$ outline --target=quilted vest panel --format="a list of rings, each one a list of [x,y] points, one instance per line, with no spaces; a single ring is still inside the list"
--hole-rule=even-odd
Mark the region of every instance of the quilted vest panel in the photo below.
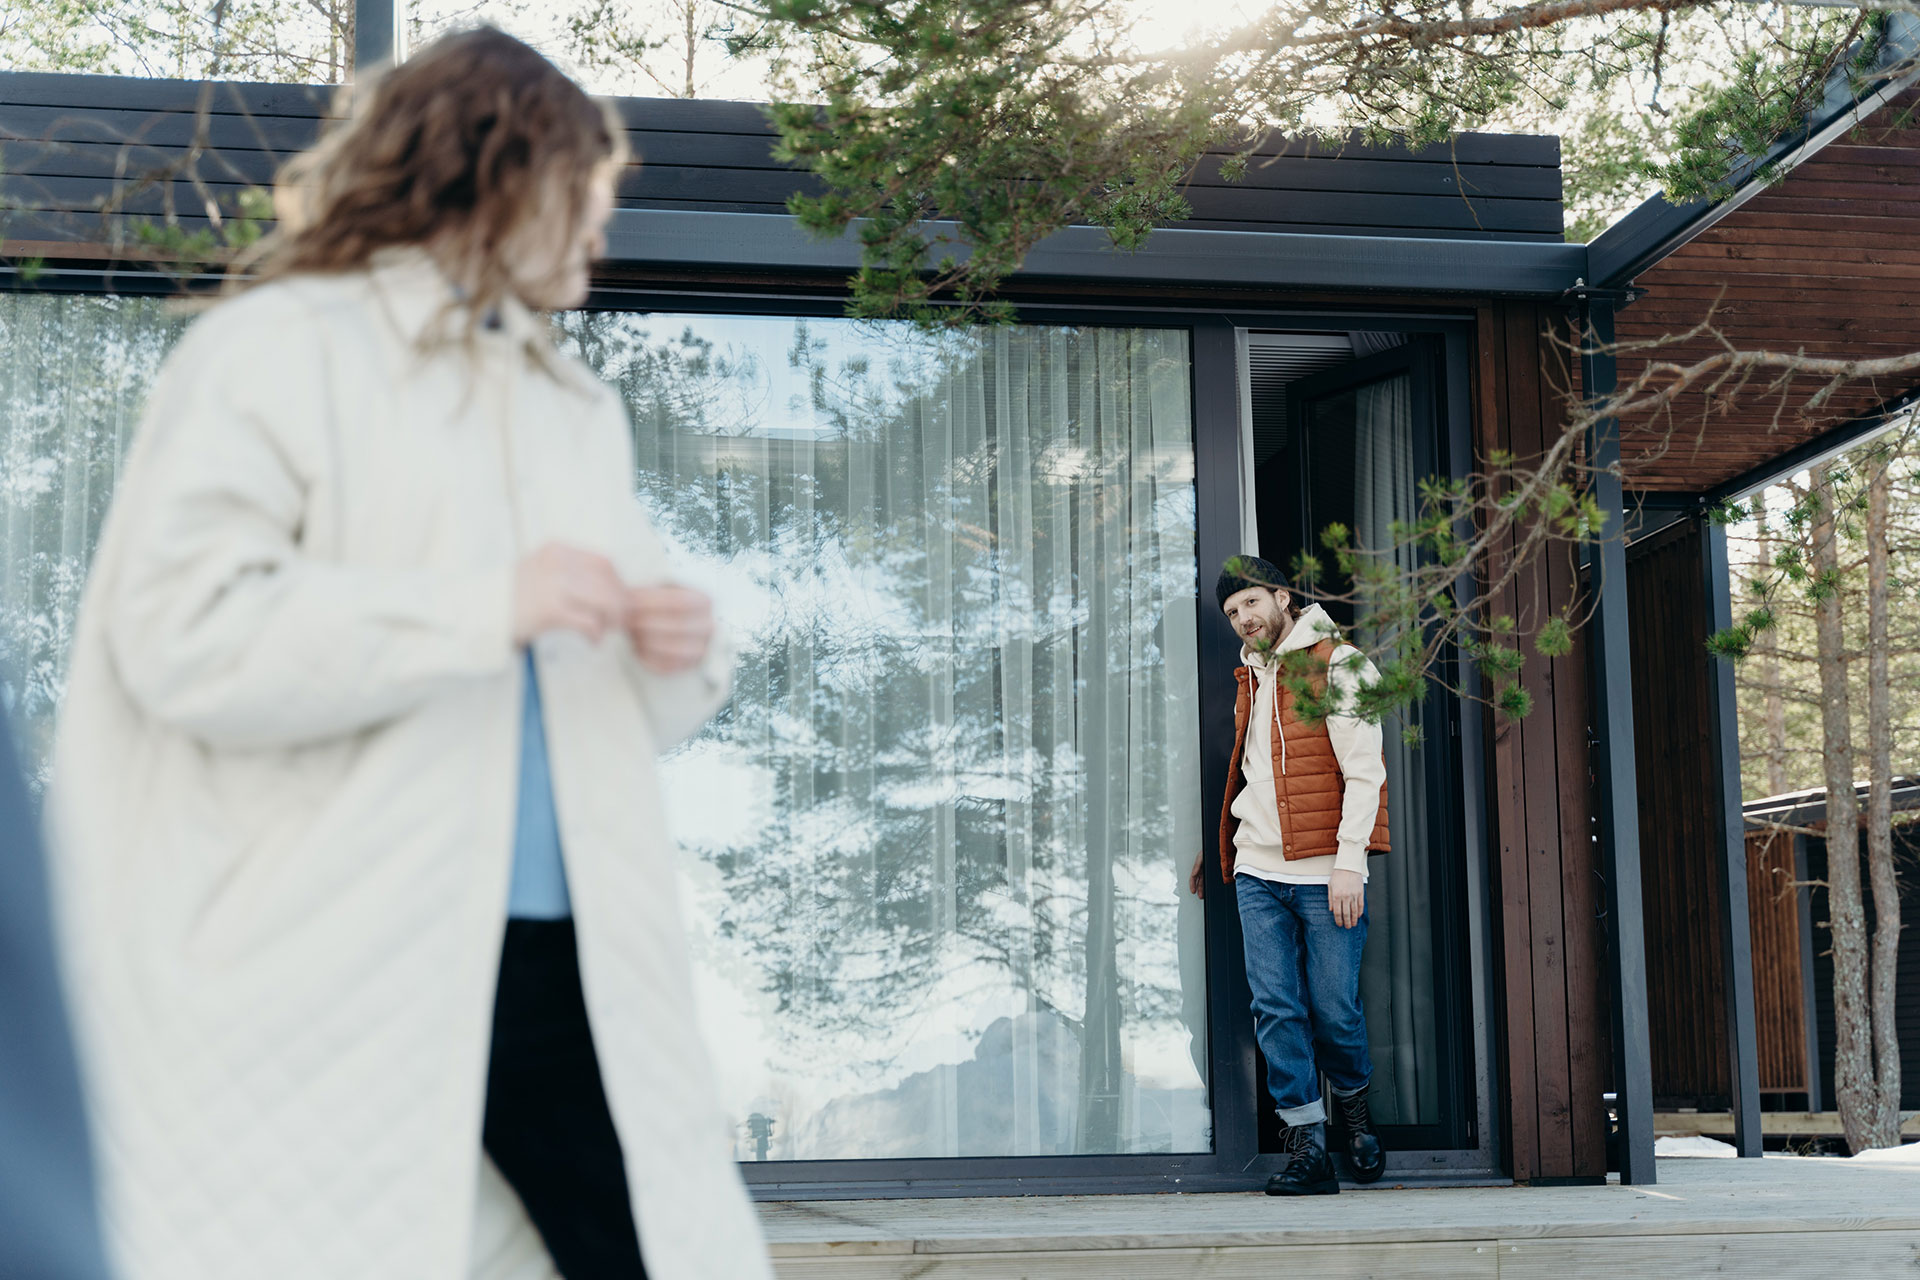
[[[1272,737],[1272,761],[1276,799],[1284,841],[1282,852],[1287,861],[1335,855],[1344,799],[1344,779],[1324,721],[1310,722],[1297,713],[1295,692],[1283,683],[1277,689],[1281,734]],[[1244,664],[1236,669],[1235,739],[1220,826],[1219,858],[1224,881],[1232,881],[1236,853],[1233,839],[1239,822],[1231,813],[1233,802],[1245,785],[1242,763],[1255,694],[1254,675]],[[1370,852],[1387,852],[1389,847],[1387,787],[1383,782],[1374,825],[1367,846]],[[1327,664],[1337,646],[1333,640],[1322,640],[1307,650],[1320,665],[1309,681],[1317,697],[1325,691]]]

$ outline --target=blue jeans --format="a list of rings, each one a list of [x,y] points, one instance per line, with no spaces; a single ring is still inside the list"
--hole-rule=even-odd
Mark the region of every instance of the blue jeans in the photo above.
[[[1281,1120],[1289,1126],[1323,1121],[1326,1114],[1318,1083],[1323,1072],[1334,1090],[1342,1095],[1365,1088],[1372,1074],[1360,992],[1361,964],[1367,930],[1367,912],[1352,929],[1336,925],[1328,906],[1326,886],[1277,883],[1242,874],[1235,879],[1258,1044],[1268,1064],[1268,1084]]]

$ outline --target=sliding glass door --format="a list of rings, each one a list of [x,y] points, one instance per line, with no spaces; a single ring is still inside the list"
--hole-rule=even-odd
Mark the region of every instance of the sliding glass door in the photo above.
[[[1472,1146],[1476,1103],[1468,1061],[1467,939],[1458,827],[1455,698],[1439,688],[1385,725],[1391,852],[1369,859],[1369,934],[1361,981],[1374,1069],[1371,1107],[1390,1149],[1429,1150]],[[1350,529],[1356,545],[1411,567],[1412,548],[1396,548],[1395,527],[1415,520],[1419,480],[1439,473],[1435,352],[1417,338],[1298,379],[1287,387],[1289,415],[1286,443],[1257,473],[1256,492],[1262,548],[1285,565],[1302,551],[1318,551],[1325,570],[1318,594],[1335,621],[1350,629],[1365,616],[1319,542],[1321,531],[1336,523]],[[1350,636],[1363,649],[1384,639],[1359,627]]]

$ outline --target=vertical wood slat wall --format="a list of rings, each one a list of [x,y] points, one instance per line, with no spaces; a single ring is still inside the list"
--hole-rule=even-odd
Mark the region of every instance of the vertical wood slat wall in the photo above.
[[[1607,1167],[1603,1097],[1610,1075],[1610,1039],[1602,996],[1603,943],[1598,852],[1593,839],[1587,655],[1581,640],[1569,655],[1550,660],[1534,652],[1531,637],[1545,619],[1569,606],[1582,587],[1570,548],[1555,547],[1528,564],[1499,592],[1492,611],[1516,618],[1526,659],[1520,682],[1534,696],[1531,713],[1518,721],[1489,715],[1493,882],[1497,896],[1499,997],[1505,1052],[1503,1077],[1507,1148],[1516,1181],[1604,1178]],[[1558,306],[1501,300],[1478,311],[1475,432],[1479,466],[1491,450],[1506,450],[1522,463],[1540,454],[1561,429],[1571,377],[1564,350],[1547,335],[1571,333],[1568,313]],[[1498,582],[1513,554],[1511,541],[1490,567],[1489,579]]]
[[[1759,1086],[1763,1093],[1808,1093],[1808,1054],[1799,895],[1805,892],[1797,883],[1792,835],[1783,831],[1749,831],[1745,840],[1749,894]],[[1811,1099],[1805,1109],[1818,1109],[1818,1099]]]
[[[1720,925],[1719,837],[1708,798],[1714,794],[1712,721],[1706,668],[1707,610],[1700,525],[1687,519],[1635,543],[1628,551],[1629,620],[1648,984],[1649,1032],[1655,1106],[1723,1110],[1731,1094],[1725,1008],[1724,949]]]

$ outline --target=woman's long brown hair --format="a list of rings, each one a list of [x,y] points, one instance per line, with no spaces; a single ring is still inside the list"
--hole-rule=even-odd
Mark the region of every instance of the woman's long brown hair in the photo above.
[[[610,113],[535,50],[492,27],[479,27],[440,37],[402,63],[342,91],[337,122],[316,146],[287,162],[277,176],[274,200],[279,225],[244,266],[256,283],[299,273],[340,273],[364,269],[382,248],[429,245],[466,287],[475,314],[482,314],[513,292],[502,249],[516,230],[539,217],[565,217],[568,228],[577,224],[595,166],[625,158],[624,134]],[[550,206],[556,194],[565,200],[564,213]]]

